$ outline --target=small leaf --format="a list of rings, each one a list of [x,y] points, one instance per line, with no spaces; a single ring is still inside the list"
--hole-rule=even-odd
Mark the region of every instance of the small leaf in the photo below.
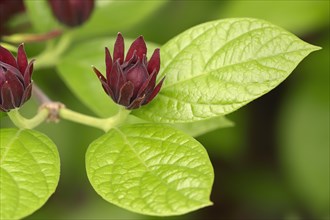
[[[100,82],[90,66],[93,65],[105,75],[105,59],[104,48],[108,47],[112,54],[115,38],[98,38],[93,40],[83,42],[78,44],[63,56],[57,67],[59,74],[66,84],[73,92],[84,104],[101,117],[107,117],[113,115],[118,111],[118,107],[104,91]],[[148,47],[149,58],[157,46],[151,43],[147,43]],[[126,49],[134,40],[125,39]]]
[[[86,164],[88,177],[95,190],[107,201],[132,211],[144,214],[160,216],[176,215],[186,213],[212,204],[209,199],[214,176],[213,169],[206,151],[201,144],[191,137],[173,128],[164,125],[148,124],[134,124],[111,130],[106,134],[95,141],[90,146],[86,155]]]
[[[54,192],[59,181],[60,167],[60,162],[58,152],[53,142],[46,136],[38,132],[31,130],[5,129],[1,129],[0,132],[0,189],[0,219],[19,219],[31,214],[42,206]]]
[[[312,52],[320,48],[304,42],[292,34],[272,24],[258,19],[237,18],[235,19],[227,19],[210,22],[194,27],[188,30],[171,40],[161,48],[161,67],[159,79],[166,75],[166,79],[158,96],[149,104],[132,112],[137,116],[151,121],[168,123],[191,122],[226,115],[236,110],[273,89],[289,75],[302,59]]]

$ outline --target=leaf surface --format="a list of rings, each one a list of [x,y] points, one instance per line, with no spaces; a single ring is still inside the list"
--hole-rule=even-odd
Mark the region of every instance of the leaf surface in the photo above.
[[[0,129],[0,175],[0,219],[19,219],[31,214],[42,206],[54,192],[59,181],[60,167],[60,161],[57,149],[53,142],[46,136],[36,131],[30,130],[6,129]]]
[[[234,18],[214,21],[202,24],[192,28],[177,36],[161,47],[161,71],[159,75],[159,79],[166,75],[166,79],[158,96],[148,105],[132,112],[138,117],[156,122],[181,123],[203,120],[228,114],[270,91],[287,78],[300,61],[311,52],[320,48],[307,43],[281,28],[262,20],[246,18]]]
[[[136,124],[125,126],[111,130],[106,134],[95,141],[90,145],[86,155],[86,164],[88,177],[96,192],[102,196],[107,201],[132,211],[144,214],[160,216],[178,215],[186,213],[212,204],[209,200],[212,185],[214,177],[212,166],[207,153],[200,143],[191,137],[173,128],[164,125],[148,124]]]

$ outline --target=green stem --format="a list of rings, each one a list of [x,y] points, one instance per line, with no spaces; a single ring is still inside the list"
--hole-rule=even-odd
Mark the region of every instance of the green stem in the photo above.
[[[45,51],[35,58],[37,63],[37,65],[35,65],[35,69],[40,69],[53,66],[58,62],[59,58],[62,54],[68,47],[70,44],[72,40],[72,36],[71,32],[66,32],[65,35],[64,33],[58,43],[54,46],[53,41],[49,42]]]
[[[61,108],[59,111],[59,116],[64,119],[72,121],[89,126],[95,127],[100,129],[106,132],[110,130],[111,128],[115,127],[124,121],[130,112],[131,111],[129,111],[125,109],[120,109],[118,113],[112,117],[108,118],[98,118],[89,116],[70,110],[66,108]]]
[[[14,109],[9,112],[8,111],[8,115],[11,120],[18,128],[25,129],[31,129],[37,126],[47,119],[49,113],[48,109],[43,108],[32,118],[31,119],[27,119],[20,114],[18,110],[19,109]]]

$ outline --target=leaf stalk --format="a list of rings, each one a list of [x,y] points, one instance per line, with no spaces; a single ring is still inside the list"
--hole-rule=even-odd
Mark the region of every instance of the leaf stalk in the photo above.
[[[59,114],[60,118],[75,122],[89,126],[98,128],[106,132],[122,123],[127,117],[129,115],[130,111],[123,108],[121,108],[117,114],[109,118],[98,118],[90,116],[85,115],[71,110],[66,108],[62,108],[59,110]]]
[[[8,111],[8,115],[11,120],[18,128],[25,129],[32,129],[38,126],[39,125],[48,118],[49,112],[49,110],[45,108],[41,108],[38,112],[33,118],[29,119],[28,119],[24,117],[19,113],[18,109],[14,109],[9,112]]]

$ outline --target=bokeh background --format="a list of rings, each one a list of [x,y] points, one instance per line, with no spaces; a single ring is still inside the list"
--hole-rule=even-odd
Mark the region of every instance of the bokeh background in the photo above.
[[[77,42],[104,36],[114,37],[119,30],[126,37],[134,38],[143,34],[146,40],[161,45],[188,28],[207,21],[232,17],[251,17],[264,19],[284,28],[310,43],[324,48],[307,57],[281,85],[269,93],[227,116],[235,123],[234,127],[219,129],[197,137],[207,150],[215,169],[215,180],[211,197],[215,205],[181,216],[157,218],[136,214],[117,207],[105,201],[95,193],[88,180],[85,170],[85,153],[89,143],[101,135],[102,131],[63,120],[57,124],[44,124],[36,129],[46,134],[58,145],[61,159],[61,175],[59,184],[55,193],[44,206],[26,219],[175,219],[272,220],[322,220],[329,219],[329,1],[306,0],[276,1],[178,1],[142,1],[98,0],[92,17],[109,9],[109,13],[103,13],[102,19],[85,28],[85,34],[78,37]],[[15,33],[38,32],[20,0],[0,0],[0,24],[1,36]],[[52,68],[34,72],[34,81],[54,100],[59,100],[71,108],[93,115],[70,91]],[[22,108],[22,113],[27,116],[32,116],[37,108],[37,103],[32,99]],[[26,44],[28,54],[36,55],[45,47],[43,43]],[[13,126],[7,117],[1,120],[1,128]],[[19,12],[14,15],[8,12]],[[36,2],[40,0],[26,0]]]

